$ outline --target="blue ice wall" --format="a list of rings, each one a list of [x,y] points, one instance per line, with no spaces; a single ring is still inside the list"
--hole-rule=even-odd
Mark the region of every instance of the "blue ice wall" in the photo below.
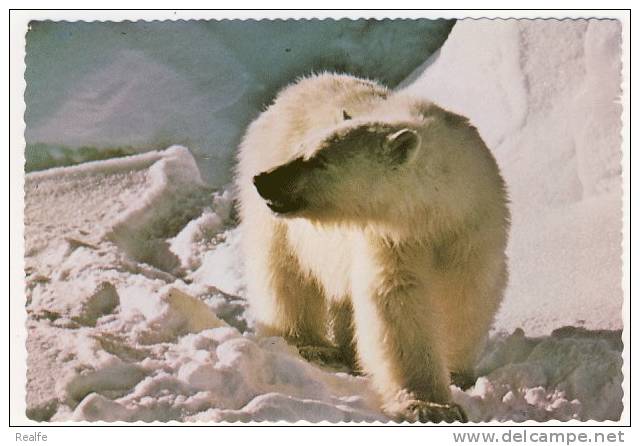
[[[390,86],[398,84],[442,45],[453,25],[450,20],[303,20],[259,21],[95,22],[32,22],[27,34],[26,73],[26,115],[27,167],[44,168],[51,156],[88,149],[93,153],[121,148],[134,151],[162,148],[171,144],[184,144],[192,150],[207,181],[216,187],[229,182],[234,152],[245,128],[271,101],[278,90],[299,76],[315,71],[330,70],[349,73],[378,80]]]

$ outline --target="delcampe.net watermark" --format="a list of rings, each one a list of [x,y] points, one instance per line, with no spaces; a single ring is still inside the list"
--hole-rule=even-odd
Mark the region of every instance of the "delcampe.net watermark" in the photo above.
[[[510,429],[503,432],[493,432],[489,431],[475,432],[452,432],[454,443],[469,443],[473,444],[492,443],[502,443],[511,444],[516,443],[557,444],[571,445],[578,444],[594,444],[624,443],[624,432],[620,430],[616,432],[577,432],[565,431],[555,432],[521,429],[523,430],[514,430]]]

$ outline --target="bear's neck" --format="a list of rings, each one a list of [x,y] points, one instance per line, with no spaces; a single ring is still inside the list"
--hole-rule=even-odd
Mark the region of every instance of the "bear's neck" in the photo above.
[[[457,216],[445,214],[434,209],[424,208],[419,209],[415,209],[411,212],[387,222],[383,220],[368,223],[364,228],[365,236],[373,242],[391,246],[409,244],[418,244],[442,237],[442,233],[449,233],[453,231],[463,223]]]

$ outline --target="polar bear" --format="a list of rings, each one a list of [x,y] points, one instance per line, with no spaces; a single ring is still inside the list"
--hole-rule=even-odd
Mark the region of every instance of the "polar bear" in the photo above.
[[[465,421],[464,412],[450,401],[450,377],[472,377],[474,364],[500,303],[507,280],[506,249],[509,221],[507,191],[495,160],[477,132],[466,120],[431,103],[352,76],[326,73],[305,78],[281,91],[272,105],[250,125],[239,148],[236,180],[249,305],[260,334],[283,336],[306,353],[335,351],[347,361],[352,358],[362,372],[368,375],[383,401],[383,409],[392,419],[412,421]]]

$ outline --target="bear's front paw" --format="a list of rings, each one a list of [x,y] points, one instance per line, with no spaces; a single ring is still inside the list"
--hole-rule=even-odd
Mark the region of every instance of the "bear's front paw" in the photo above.
[[[444,422],[448,423],[457,422],[467,423],[468,419],[462,407],[454,403],[450,403],[444,404],[418,400],[411,400],[399,404],[395,404],[391,407],[388,407],[386,411],[394,421],[399,422],[407,421],[412,423],[417,422],[430,422],[437,423]]]

